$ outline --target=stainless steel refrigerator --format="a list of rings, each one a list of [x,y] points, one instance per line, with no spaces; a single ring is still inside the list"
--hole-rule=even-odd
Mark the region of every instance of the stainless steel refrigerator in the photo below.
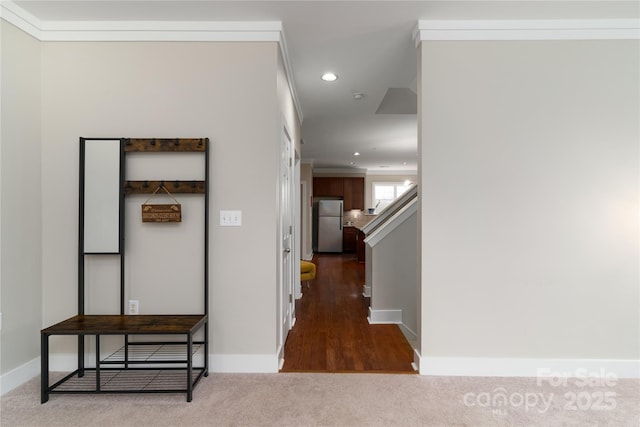
[[[343,200],[320,200],[318,203],[318,225],[317,248],[317,252],[342,252],[343,244],[342,245],[343,233]]]

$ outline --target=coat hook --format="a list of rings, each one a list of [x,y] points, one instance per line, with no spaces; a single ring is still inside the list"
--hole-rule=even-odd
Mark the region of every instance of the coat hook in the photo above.
[[[143,186],[143,188],[146,188],[144,189],[148,188],[148,181],[144,181]]]
[[[174,145],[177,146],[179,145],[179,138],[176,138],[174,142]]]
[[[174,188],[176,188],[176,190],[179,186],[179,181],[177,180],[175,181],[174,182]]]
[[[203,141],[202,138],[200,138],[198,144],[198,146],[202,146],[203,145]]]
[[[150,144],[153,146],[155,146],[156,143],[155,138],[152,138]]]

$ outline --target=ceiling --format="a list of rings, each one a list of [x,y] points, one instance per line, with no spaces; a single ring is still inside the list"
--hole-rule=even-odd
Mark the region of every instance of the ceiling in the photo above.
[[[282,21],[289,59],[300,108],[303,114],[302,135],[302,159],[313,163],[315,169],[320,168],[375,173],[404,173],[417,170],[417,114],[407,114],[407,103],[414,103],[417,84],[417,52],[411,36],[418,20],[551,19],[638,18],[638,1],[399,1],[266,1],[217,1],[135,0],[104,1],[90,0],[59,1],[55,0],[37,1],[14,1],[14,3],[42,21]],[[376,113],[389,89],[402,89],[389,94],[404,94],[396,101],[382,105],[383,114]],[[334,71],[340,78],[329,84],[319,79],[324,71]],[[359,100],[353,97],[356,93],[362,94]]]

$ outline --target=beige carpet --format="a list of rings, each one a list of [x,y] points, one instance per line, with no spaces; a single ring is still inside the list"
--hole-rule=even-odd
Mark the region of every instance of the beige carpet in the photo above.
[[[3,427],[18,426],[327,426],[634,426],[640,426],[640,380],[616,380],[614,385],[584,384],[575,379],[568,379],[565,384],[537,383],[536,378],[501,378],[429,377],[414,375],[281,373],[277,374],[213,374],[201,381],[194,391],[194,400],[188,404],[182,394],[108,395],[52,395],[48,403],[40,405],[39,377],[1,397],[0,423]]]

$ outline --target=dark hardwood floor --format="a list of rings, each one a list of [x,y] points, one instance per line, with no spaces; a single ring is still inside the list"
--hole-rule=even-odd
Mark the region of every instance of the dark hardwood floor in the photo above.
[[[411,365],[413,358],[413,350],[397,325],[370,325],[367,320],[368,302],[362,295],[364,283],[364,264],[358,264],[353,254],[322,254],[316,256],[313,261],[317,266],[317,274],[310,287],[303,285],[303,297],[296,302],[296,323],[288,336],[285,348],[285,361],[281,372],[378,372],[415,373]]]

